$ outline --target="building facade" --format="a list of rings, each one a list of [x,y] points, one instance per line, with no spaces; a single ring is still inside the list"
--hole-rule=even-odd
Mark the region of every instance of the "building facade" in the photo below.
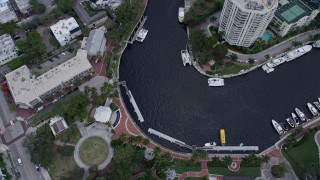
[[[71,18],[61,20],[57,23],[49,27],[57,40],[61,46],[65,46],[67,44],[72,40],[81,35],[82,35],[81,29],[76,21],[73,17],[69,17]]]
[[[17,21],[18,19],[14,10],[13,9],[13,8],[9,0],[0,0],[0,24],[5,23],[11,21]]]
[[[31,6],[29,2],[29,0],[15,0],[15,1],[17,5],[17,6],[22,14],[27,14],[31,8]]]
[[[18,50],[12,38],[9,34],[4,34],[0,36],[0,65],[1,65],[5,64],[9,62],[13,59],[17,57],[18,57]]]
[[[72,86],[75,81],[91,74],[93,70],[91,65],[87,58],[87,52],[84,50],[78,50],[77,55],[69,60],[59,65],[37,77],[31,73],[30,69],[25,65],[9,73],[5,76],[11,93],[13,98],[15,102],[19,107],[24,109],[33,108],[37,105],[43,102],[46,98],[50,96],[56,92],[61,91],[63,87]]]
[[[219,22],[219,32],[224,32],[224,37],[227,42],[231,45],[241,46],[248,47],[252,45],[256,39],[262,36],[273,17],[276,10],[278,6],[278,0],[225,0],[221,16]]]
[[[317,16],[319,12],[318,7],[317,5],[310,1],[296,0],[291,0],[290,2],[286,0],[284,0],[279,2],[279,7],[276,12],[274,17],[269,26],[276,34],[282,37],[286,35],[291,31],[296,29],[296,28],[304,26],[309,25],[312,20]]]

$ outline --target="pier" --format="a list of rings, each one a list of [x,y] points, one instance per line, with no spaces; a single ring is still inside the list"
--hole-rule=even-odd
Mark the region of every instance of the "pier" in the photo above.
[[[259,147],[257,146],[207,146],[209,147],[203,146],[205,147],[198,147],[195,149],[199,150],[219,151],[217,152],[221,151],[231,151],[229,152],[236,151],[244,151],[242,152],[249,151],[259,151]]]
[[[171,137],[162,133],[151,128],[149,128],[148,131],[151,134],[157,135],[160,138],[162,138],[171,142],[172,143],[174,143],[180,146],[185,147],[189,149],[192,149],[192,147],[181,141]]]
[[[136,113],[138,117],[138,119],[141,123],[144,122],[144,119],[140,111],[134,98],[131,92],[126,85],[126,83],[127,82],[123,81],[118,84],[122,85],[125,88],[127,96],[128,96],[130,101],[134,108],[134,110]]]
[[[135,40],[137,36],[137,35],[143,27],[147,19],[147,16],[143,16],[141,20],[139,21],[138,28],[136,28],[136,31],[135,29],[134,34],[129,41],[126,42],[132,45]]]

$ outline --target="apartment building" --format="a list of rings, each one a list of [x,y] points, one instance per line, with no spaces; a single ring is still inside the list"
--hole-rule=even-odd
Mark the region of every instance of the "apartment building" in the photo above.
[[[30,69],[25,65],[9,73],[5,76],[11,93],[13,98],[15,102],[19,107],[24,109],[33,108],[38,104],[42,102],[49,96],[65,87],[69,86],[73,84],[75,80],[80,79],[92,73],[93,69],[87,58],[87,52],[84,50],[78,50],[76,56],[65,62],[59,65],[37,77],[31,73]]]
[[[12,38],[9,34],[4,34],[0,36],[0,65],[1,65],[5,64],[9,62],[13,59],[17,57],[18,57],[18,50]]]
[[[0,0],[0,24],[5,23],[11,21],[17,21],[18,19],[14,10],[9,0]]]
[[[268,25],[274,16],[274,14],[278,6],[278,0],[225,0],[221,16],[219,21],[220,25],[219,28],[219,32],[224,32],[224,37],[227,42],[231,45],[247,47],[251,46],[257,38],[261,37],[265,31]]]
[[[49,27],[57,40],[61,46],[65,46],[67,44],[72,40],[81,35],[82,35],[81,29],[76,21],[73,17],[69,17],[71,18],[61,20],[57,23]]]
[[[276,12],[275,11],[275,16],[271,22],[269,26],[276,34],[282,37],[286,35],[291,31],[296,29],[298,27],[309,25],[312,20],[317,16],[319,12],[318,7],[316,4],[310,1],[304,0],[280,0],[279,2],[279,6]]]

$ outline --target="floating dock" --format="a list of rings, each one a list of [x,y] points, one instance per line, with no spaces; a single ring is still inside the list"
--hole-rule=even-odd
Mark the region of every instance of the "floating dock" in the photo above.
[[[207,147],[197,147],[197,149],[202,150],[219,151],[217,152],[222,151],[231,151],[229,152],[236,151],[259,151],[259,147],[257,146],[213,146],[209,147],[209,146]]]
[[[157,135],[160,138],[162,138],[171,142],[172,143],[174,143],[180,146],[186,147],[187,148],[192,149],[192,147],[181,141],[171,137],[162,133],[151,128],[149,128],[148,131],[151,134]]]
[[[135,41],[138,34],[143,27],[147,19],[147,16],[143,16],[139,23],[138,27],[134,32],[134,34],[131,38],[127,43],[132,44],[133,44],[134,40]]]

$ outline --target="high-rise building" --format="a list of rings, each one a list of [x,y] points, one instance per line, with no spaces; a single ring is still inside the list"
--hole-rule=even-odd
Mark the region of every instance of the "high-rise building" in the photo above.
[[[252,45],[257,38],[262,36],[273,17],[278,5],[278,0],[225,0],[220,20],[219,32],[224,32],[224,37],[227,42],[231,45],[241,46],[248,47]]]

